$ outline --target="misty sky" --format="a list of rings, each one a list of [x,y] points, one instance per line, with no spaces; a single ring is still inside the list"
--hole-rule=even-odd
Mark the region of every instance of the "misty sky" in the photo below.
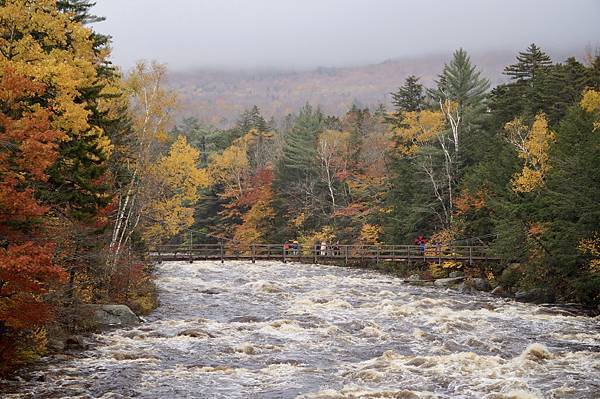
[[[460,45],[470,51],[494,49],[517,51],[534,42],[546,49],[582,51],[588,44],[594,48],[600,46],[600,0],[305,0],[98,0],[93,12],[107,18],[95,28],[113,36],[113,60],[126,69],[139,59],[156,59],[174,69],[197,67],[253,68],[257,67],[306,68],[317,66],[343,66],[376,63],[392,58],[444,52],[449,53]]]

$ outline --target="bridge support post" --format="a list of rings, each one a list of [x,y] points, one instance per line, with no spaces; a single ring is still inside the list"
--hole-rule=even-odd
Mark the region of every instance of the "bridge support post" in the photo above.
[[[411,250],[410,246],[407,245],[406,247],[407,253],[407,257],[408,265],[410,268],[411,264]]]
[[[436,244],[436,250],[438,257],[438,265],[441,265],[441,259],[440,244],[438,244],[440,243]]]
[[[193,253],[192,248],[193,250],[193,246],[192,239],[193,241],[192,231],[190,231],[189,251],[189,262],[190,264],[193,263]]]
[[[252,249],[251,247],[252,255],[252,262],[254,265],[255,261],[255,257],[256,255],[255,248],[255,244],[252,244]]]
[[[377,266],[379,264],[380,256],[380,251],[379,247],[377,247],[376,252],[376,262]]]
[[[287,264],[286,255],[286,250],[284,245],[282,245],[282,257],[284,265],[286,262]]]
[[[472,246],[469,246],[469,265],[473,266],[472,265],[473,263],[472,252]]]
[[[346,244],[345,249],[345,259],[344,263],[346,267],[348,264],[348,250],[349,248]]]
[[[317,264],[317,256],[318,246],[316,245],[314,246],[313,247],[313,264]]]
[[[224,261],[224,245],[222,241],[220,243],[220,256],[221,262],[223,265]]]
[[[160,250],[160,248],[157,248],[158,262],[158,264],[161,264],[162,262],[162,258]]]

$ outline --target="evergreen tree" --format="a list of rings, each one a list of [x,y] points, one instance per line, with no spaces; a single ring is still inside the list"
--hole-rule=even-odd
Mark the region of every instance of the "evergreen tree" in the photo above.
[[[524,52],[520,52],[517,56],[517,63],[506,67],[504,71],[504,74],[511,77],[511,79],[520,82],[533,80],[539,72],[552,65],[551,58],[533,43]]]
[[[282,156],[279,166],[279,178],[285,180],[291,179],[294,180],[305,177],[314,173],[316,158],[315,144],[319,133],[326,127],[326,119],[324,114],[318,109],[314,109],[307,103],[300,111],[294,122],[291,130],[288,135],[284,138],[284,144]]]
[[[402,113],[419,111],[423,109],[425,105],[426,96],[425,95],[423,85],[418,82],[420,78],[410,74],[406,79],[403,85],[395,92],[391,93],[392,99],[392,103],[394,107],[393,120],[397,122],[401,121]]]
[[[565,116],[569,108],[580,100],[582,93],[585,88],[590,86],[590,76],[584,65],[578,62],[574,57],[570,57],[563,63],[556,64],[546,68],[537,75],[535,79],[537,83],[535,86],[538,93],[533,97],[539,99],[539,104],[536,104],[531,111],[536,113],[540,111],[545,113],[551,125],[555,124]]]
[[[477,70],[476,66],[471,64],[470,58],[465,50],[462,48],[454,52],[452,61],[444,66],[443,70],[436,82],[437,87],[433,90],[429,90],[429,94],[438,102],[447,100],[458,104],[459,112],[463,112],[466,107],[481,104],[490,86],[489,80],[481,76],[481,71]]]

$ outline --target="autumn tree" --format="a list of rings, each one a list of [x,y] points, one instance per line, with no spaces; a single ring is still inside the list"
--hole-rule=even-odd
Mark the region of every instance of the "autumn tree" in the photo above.
[[[18,344],[19,338],[24,345],[28,339],[27,332],[44,325],[50,315],[50,305],[43,299],[53,283],[64,281],[65,271],[54,263],[54,245],[50,239],[40,234],[39,223],[49,210],[48,205],[39,200],[40,189],[48,184],[47,169],[57,160],[59,143],[67,136],[62,132],[51,127],[51,112],[34,104],[45,93],[45,87],[5,66],[0,72],[0,271],[0,374],[20,358]]]
[[[347,173],[351,153],[350,142],[350,133],[331,130],[327,130],[319,135],[317,146],[317,154],[321,179],[327,188],[331,202],[331,211],[335,212],[340,203],[336,204],[336,199],[340,178]]]
[[[148,172],[153,180],[153,198],[148,205],[144,214],[143,231],[142,235],[147,242],[159,242],[171,237],[175,236],[193,225],[194,219],[194,207],[199,198],[199,189],[209,183],[204,170],[198,169],[199,152],[188,144],[182,135],[173,144],[168,153],[153,164]]]
[[[155,193],[152,180],[149,172],[168,143],[171,111],[175,105],[175,95],[163,88],[166,71],[164,66],[154,63],[150,64],[138,63],[127,79],[124,89],[128,95],[129,115],[131,122],[131,133],[122,146],[116,147],[114,157],[118,157],[121,167],[114,179],[116,198],[116,211],[109,249],[111,255],[109,264],[115,267],[124,248],[130,245],[135,233],[140,231],[142,218],[147,208],[154,198]]]
[[[544,114],[538,114],[530,129],[518,118],[510,122],[505,125],[506,137],[510,144],[512,144],[518,152],[519,158],[523,159],[524,163],[522,171],[515,176],[513,180],[513,190],[517,192],[529,192],[543,185],[545,176],[549,168],[548,152],[551,144],[554,139],[555,134],[548,129],[548,123]]]

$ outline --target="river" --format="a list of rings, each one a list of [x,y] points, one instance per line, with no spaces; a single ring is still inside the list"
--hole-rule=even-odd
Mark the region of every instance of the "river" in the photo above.
[[[271,262],[195,262],[169,262],[158,266],[157,277],[161,306],[137,328],[120,329],[90,337],[91,349],[50,357],[7,388],[6,398],[413,398],[600,398],[600,343],[599,318],[569,315],[554,309],[500,299],[484,294],[470,295],[439,288],[410,286],[390,276],[362,270],[329,266]]]

